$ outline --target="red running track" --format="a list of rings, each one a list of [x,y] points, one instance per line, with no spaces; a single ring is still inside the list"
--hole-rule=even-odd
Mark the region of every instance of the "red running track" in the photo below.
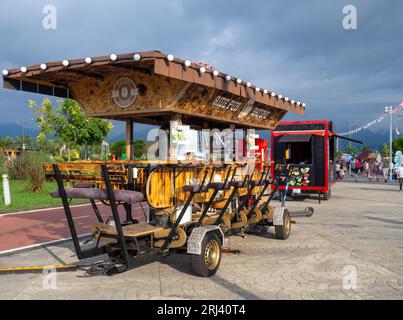
[[[50,209],[36,210],[28,212],[19,212],[7,214],[0,214],[0,252],[31,246],[64,239],[71,237],[67,222],[63,208],[54,208]],[[77,232],[80,235],[90,233],[91,229],[91,224],[97,221],[91,205],[87,205],[73,206],[71,209]],[[133,218],[143,221],[145,220],[145,215],[148,209],[147,203],[143,203],[144,212],[139,205],[133,206]],[[112,215],[110,207],[100,204],[98,206],[104,221]],[[123,207],[119,206],[120,215],[122,219],[125,217]]]

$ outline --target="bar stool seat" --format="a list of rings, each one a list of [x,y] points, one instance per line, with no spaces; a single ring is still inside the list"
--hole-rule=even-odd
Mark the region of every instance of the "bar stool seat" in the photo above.
[[[192,192],[196,193],[203,192],[208,192],[208,189],[211,187],[208,185],[204,185],[202,186],[198,184],[193,184],[195,185],[187,185],[183,187],[183,190],[186,192]]]
[[[212,182],[211,184],[210,182],[210,187],[216,190],[226,190],[230,188],[231,187],[231,183],[230,182],[226,182],[224,185],[224,182]]]
[[[238,180],[236,181],[232,181],[231,180],[230,185],[237,188],[241,188],[245,186],[245,182],[242,180]]]
[[[84,199],[105,200],[110,200],[108,196],[107,190],[98,188],[78,187],[74,188],[65,188],[66,196],[68,198]],[[131,204],[143,201],[145,196],[140,192],[128,190],[113,190],[116,202],[122,202],[126,203]],[[60,193],[57,188],[51,195],[52,197],[57,198],[61,197]]]

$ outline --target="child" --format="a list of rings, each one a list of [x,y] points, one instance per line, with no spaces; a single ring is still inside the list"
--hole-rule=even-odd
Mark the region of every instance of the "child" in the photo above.
[[[338,177],[338,180],[341,181],[344,179],[345,171],[343,166],[340,166]]]

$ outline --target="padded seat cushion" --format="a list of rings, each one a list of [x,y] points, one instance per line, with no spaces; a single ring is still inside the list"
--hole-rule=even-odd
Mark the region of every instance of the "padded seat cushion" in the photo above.
[[[215,189],[218,190],[226,190],[230,188],[231,186],[230,182],[225,183],[225,184],[224,186],[224,182],[214,182],[210,184],[210,187]]]
[[[249,185],[253,186],[257,186],[262,185],[265,183],[265,180],[262,180],[259,179],[255,180],[251,180],[249,181]]]
[[[97,186],[93,183],[75,183],[74,186],[74,188],[94,188]]]
[[[239,180],[235,181],[233,181],[232,180],[231,185],[238,188],[242,188],[244,185],[244,180]]]
[[[104,200],[109,200],[109,198],[106,189],[94,188],[65,188],[67,198],[87,199]],[[119,202],[132,203],[140,202],[144,200],[144,197],[142,193],[136,191],[126,190],[114,190],[115,200]],[[60,197],[59,189],[57,189],[50,195],[56,198]]]
[[[210,187],[209,186],[209,185],[200,186],[199,184],[194,184],[196,185],[187,185],[183,187],[183,190],[186,192],[196,192],[194,193],[201,192],[207,192]]]

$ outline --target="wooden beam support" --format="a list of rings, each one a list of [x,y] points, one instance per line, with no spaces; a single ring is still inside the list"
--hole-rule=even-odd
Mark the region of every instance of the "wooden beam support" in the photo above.
[[[134,157],[133,152],[133,120],[131,119],[127,119],[126,122],[126,152],[127,160],[133,160]]]

